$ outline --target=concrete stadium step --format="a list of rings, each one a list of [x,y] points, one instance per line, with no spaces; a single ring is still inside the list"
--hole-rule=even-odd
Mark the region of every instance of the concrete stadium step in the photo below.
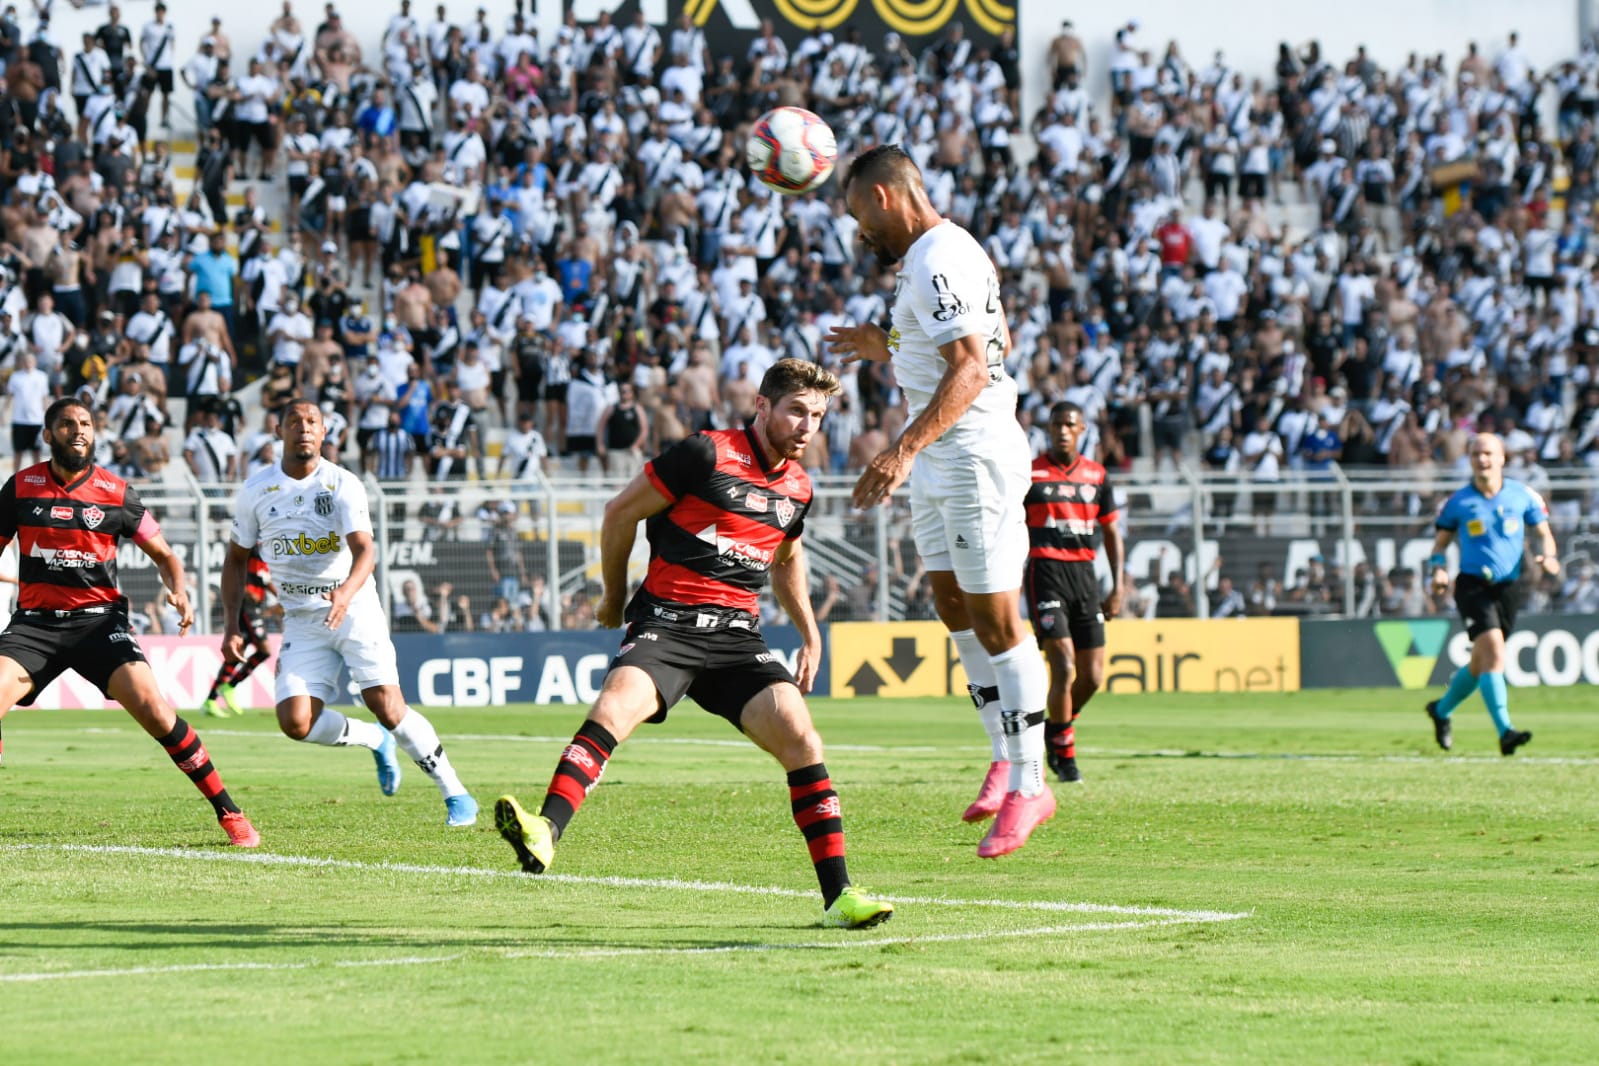
[[[244,205],[246,187],[256,188],[257,202],[268,214],[268,234],[279,237],[285,232],[288,197],[286,182],[280,177],[269,181],[235,181],[226,195],[226,205],[231,213]],[[197,158],[198,144],[196,140],[178,137],[167,140],[171,162],[171,171],[175,197],[180,203],[186,200],[195,187],[198,176]],[[228,248],[237,252],[237,237],[229,226],[227,234]]]

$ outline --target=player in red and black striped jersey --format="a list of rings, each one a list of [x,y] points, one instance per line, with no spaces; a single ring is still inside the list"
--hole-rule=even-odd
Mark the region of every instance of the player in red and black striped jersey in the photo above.
[[[757,417],[748,429],[699,432],[648,464],[606,507],[601,534],[603,597],[595,615],[603,626],[629,625],[589,717],[562,754],[538,816],[531,816],[509,795],[496,804],[496,824],[528,873],[542,873],[554,859],[554,846],[590,790],[597,784],[615,748],[641,723],[662,721],[685,694],[710,712],[726,718],[779,761],[787,772],[792,813],[807,842],[823,896],[825,924],[851,928],[873,926],[892,915],[893,906],[868,899],[849,884],[840,809],[802,693],[811,689],[821,656],[821,636],[810,603],[800,536],[812,495],[810,480],[798,461],[840,387],[835,376],[815,364],[785,358],[766,371],[756,402]],[[757,595],[769,578],[778,601],[803,636],[795,677],[783,666],[760,635]],[[643,585],[625,607],[628,562],[641,520],[645,522],[652,555]]]
[[[1121,597],[1123,542],[1116,522],[1117,506],[1103,466],[1080,455],[1078,445],[1086,426],[1082,409],[1068,401],[1053,406],[1048,426],[1049,448],[1032,463],[1032,483],[1025,502],[1031,543],[1024,585],[1034,629],[1050,667],[1046,744],[1048,762],[1061,781],[1081,781],[1075,758],[1075,720],[1103,682],[1105,666],[1105,620],[1118,614]],[[1101,531],[1113,580],[1110,592],[1102,601],[1094,562]]]
[[[202,707],[207,714],[218,717],[244,714],[234,698],[234,689],[272,656],[266,625],[266,612],[269,605],[269,596],[275,598],[276,590],[272,583],[268,567],[257,546],[250,554],[246,567],[242,603],[239,614],[239,632],[250,645],[250,654],[238,662],[228,662],[225,656]]]
[[[128,625],[127,603],[115,583],[119,541],[130,538],[155,564],[168,591],[167,601],[180,615],[180,633],[193,622],[182,565],[131,485],[95,464],[93,411],[74,398],[54,402],[47,412],[43,435],[52,459],[21,470],[0,488],[0,552],[14,539],[18,543],[20,588],[17,611],[0,637],[0,719],[16,704],[28,704],[61,673],[71,668],[125,708],[163,748],[210,802],[233,845],[258,847],[260,836],[227,792],[200,739],[163,698],[156,678]]]

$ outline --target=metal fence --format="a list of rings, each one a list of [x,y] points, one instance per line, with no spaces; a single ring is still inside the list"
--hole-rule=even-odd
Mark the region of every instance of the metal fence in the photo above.
[[[1249,612],[1329,617],[1380,614],[1403,605],[1426,614],[1425,568],[1435,510],[1465,479],[1455,474],[1335,469],[1319,475],[1291,472],[1270,483],[1188,470],[1112,477],[1128,546],[1126,568],[1132,588],[1146,590],[1144,609],[1161,596],[1159,613],[1208,617],[1227,582],[1250,595]],[[382,547],[377,577],[396,631],[459,632],[590,628],[600,588],[600,533],[605,503],[623,486],[617,479],[562,477],[529,481],[367,482],[376,539]],[[822,622],[934,618],[928,591],[910,535],[909,509],[902,499],[864,513],[850,506],[851,478],[822,477],[804,530],[814,605]],[[200,632],[220,631],[219,586],[237,485],[199,485],[182,470],[176,479],[139,487],[189,571]],[[1599,475],[1561,470],[1539,486],[1551,504],[1553,526],[1568,564],[1599,558]],[[164,630],[157,573],[130,544],[120,556],[124,585],[136,612],[149,616],[151,628]],[[630,578],[641,579],[648,556],[642,528],[630,564]],[[777,607],[769,595],[762,600],[769,621],[778,619]]]

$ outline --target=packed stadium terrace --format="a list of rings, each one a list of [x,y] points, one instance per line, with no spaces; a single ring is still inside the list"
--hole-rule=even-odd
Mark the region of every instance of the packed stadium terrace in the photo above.
[[[845,158],[876,142],[902,142],[924,168],[934,205],[981,238],[1004,279],[1023,424],[1041,428],[1054,401],[1075,400],[1093,422],[1084,450],[1116,471],[1154,472],[1185,463],[1257,481],[1332,464],[1457,471],[1471,430],[1502,432],[1518,478],[1592,467],[1599,455],[1599,291],[1591,248],[1599,55],[1591,41],[1554,70],[1533,70],[1514,36],[1384,69],[1369,55],[1323,56],[1315,44],[1279,50],[1273,78],[1251,78],[1132,23],[1117,33],[1107,69],[1090,69],[1069,25],[1048,46],[1049,95],[1038,114],[1018,114],[1020,54],[1013,36],[975,45],[954,25],[928,47],[817,32],[792,48],[765,26],[742,54],[713,55],[692,22],[568,25],[542,42],[518,18],[422,19],[403,3],[380,41],[357,41],[330,5],[321,17],[286,6],[266,41],[231,41],[223,21],[173,27],[159,10],[128,26],[113,5],[97,33],[66,42],[11,12],[0,23],[10,107],[0,109],[4,356],[11,421],[25,432],[51,394],[79,393],[102,409],[104,464],[145,479],[183,462],[202,483],[234,481],[272,458],[273,412],[300,395],[320,402],[329,419],[331,455],[387,480],[632,472],[645,457],[699,428],[748,418],[763,367],[784,354],[836,363],[820,339],[833,323],[883,318],[895,284],[860,247],[833,184],[802,198],[776,198],[742,172],[743,131],[771,105],[804,104],[834,126]],[[839,366],[847,389],[805,462],[820,472],[854,471],[896,434],[905,417],[889,366]]]

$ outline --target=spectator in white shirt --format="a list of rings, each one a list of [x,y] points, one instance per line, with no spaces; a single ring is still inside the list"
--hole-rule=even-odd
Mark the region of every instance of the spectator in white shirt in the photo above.
[[[32,350],[24,349],[18,357],[17,366],[7,381],[6,393],[11,403],[11,438],[15,471],[40,461],[40,436],[47,404],[52,394],[52,388],[47,374],[38,368],[36,356]]]
[[[238,450],[233,438],[221,427],[221,415],[217,405],[209,404],[203,408],[199,423],[185,441],[184,454],[191,471],[199,482],[213,484],[232,480],[237,476]]]
[[[283,297],[281,309],[270,319],[266,332],[272,346],[272,358],[274,362],[297,367],[303,355],[305,346],[312,339],[314,328],[311,319],[300,309],[298,297],[290,292]]]

